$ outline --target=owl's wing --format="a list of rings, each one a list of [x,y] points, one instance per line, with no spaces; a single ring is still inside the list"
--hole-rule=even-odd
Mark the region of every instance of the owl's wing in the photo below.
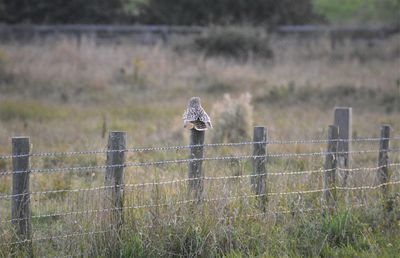
[[[196,120],[197,120],[196,114],[195,110],[188,108],[183,114],[182,118],[184,122],[184,128],[187,128],[189,125],[189,129],[193,128],[193,125],[191,123]]]
[[[188,125],[189,123],[189,120],[187,118],[187,112],[188,114],[187,110],[185,110],[182,116],[182,118],[184,122],[183,126],[184,126],[185,129]]]
[[[198,119],[198,111],[194,108],[189,108],[184,112],[183,116],[183,120],[192,121],[194,121]]]
[[[210,118],[207,113],[203,110],[202,109],[202,113],[200,117],[199,116],[199,120],[205,123],[208,127],[212,128],[212,126]]]

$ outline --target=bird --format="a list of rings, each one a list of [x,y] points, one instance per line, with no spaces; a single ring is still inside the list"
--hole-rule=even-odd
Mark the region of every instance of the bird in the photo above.
[[[198,131],[204,131],[208,129],[208,128],[212,128],[212,126],[210,118],[201,105],[199,97],[191,97],[188,103],[187,108],[183,114],[184,128],[193,129],[197,130]]]

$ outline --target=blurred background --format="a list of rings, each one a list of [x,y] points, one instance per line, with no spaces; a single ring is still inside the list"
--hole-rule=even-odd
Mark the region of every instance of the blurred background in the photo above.
[[[84,1],[74,0],[68,2],[43,0],[28,1],[20,0],[13,1],[1,0],[0,5],[0,22],[7,23],[42,24],[72,24],[88,23],[92,24],[125,23],[182,25],[203,25],[218,24],[222,25],[241,24],[262,25],[267,26],[291,24],[328,23],[333,24],[398,24],[400,3],[396,0],[353,0],[349,1],[341,0],[336,1],[322,0],[301,0],[297,1],[289,0],[280,1],[268,0],[256,0],[251,2],[240,0],[218,0],[214,1],[208,0],[203,1],[189,0],[114,0],[107,1],[95,0]]]
[[[395,118],[400,110],[399,26],[400,4],[399,0],[285,0],[281,1],[269,0],[123,0],[53,1],[0,0],[0,151],[9,151],[9,136],[23,134],[33,136],[36,148],[78,149],[102,146],[107,130],[128,130],[132,145],[177,144],[187,142],[187,133],[181,129],[181,116],[189,97],[198,95],[215,122],[215,129],[210,132],[206,140],[216,142],[249,139],[252,126],[258,124],[268,125],[273,138],[310,137],[325,137],[327,124],[331,123],[332,109],[336,106],[353,106],[355,114],[354,136],[378,134],[378,126],[381,121],[391,122],[397,130],[400,122]],[[230,124],[244,125],[239,133],[232,133]],[[230,104],[220,105],[221,98]],[[291,130],[293,123],[297,125],[296,131]]]

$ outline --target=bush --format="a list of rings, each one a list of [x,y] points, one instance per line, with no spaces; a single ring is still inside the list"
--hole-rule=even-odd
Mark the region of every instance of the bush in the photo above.
[[[200,36],[195,39],[194,44],[196,49],[204,52],[206,56],[219,56],[242,59],[247,59],[248,57],[253,55],[257,57],[268,58],[272,58],[273,54],[266,37],[259,35],[256,31],[244,28],[213,28],[205,35]]]
[[[236,142],[250,139],[249,132],[252,132],[251,128],[253,121],[252,117],[253,115],[253,108],[251,104],[251,95],[248,93],[242,95],[236,99],[232,99],[229,94],[225,94],[223,101],[219,102],[214,105],[212,115],[212,119],[217,122],[214,122],[213,138],[213,142]]]
[[[232,24],[260,24],[264,25],[289,24],[303,24],[312,22],[319,18],[313,13],[313,5],[311,0],[254,0],[250,1],[240,0],[148,0],[139,5],[139,21],[143,23],[178,25],[203,25],[217,24],[221,25]]]
[[[12,1],[0,0],[0,22],[11,23],[104,23],[110,23],[125,19],[125,14],[123,9],[126,2],[125,0],[111,0],[107,1],[99,0],[88,0],[84,1],[78,0],[63,1],[55,0],[51,1],[47,0],[21,1]]]

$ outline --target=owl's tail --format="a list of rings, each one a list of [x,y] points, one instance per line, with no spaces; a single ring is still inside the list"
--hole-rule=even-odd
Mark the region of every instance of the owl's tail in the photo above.
[[[197,121],[192,121],[191,124],[192,124],[194,129],[198,131],[204,131],[208,129],[206,123],[202,122],[203,121],[195,120]]]

